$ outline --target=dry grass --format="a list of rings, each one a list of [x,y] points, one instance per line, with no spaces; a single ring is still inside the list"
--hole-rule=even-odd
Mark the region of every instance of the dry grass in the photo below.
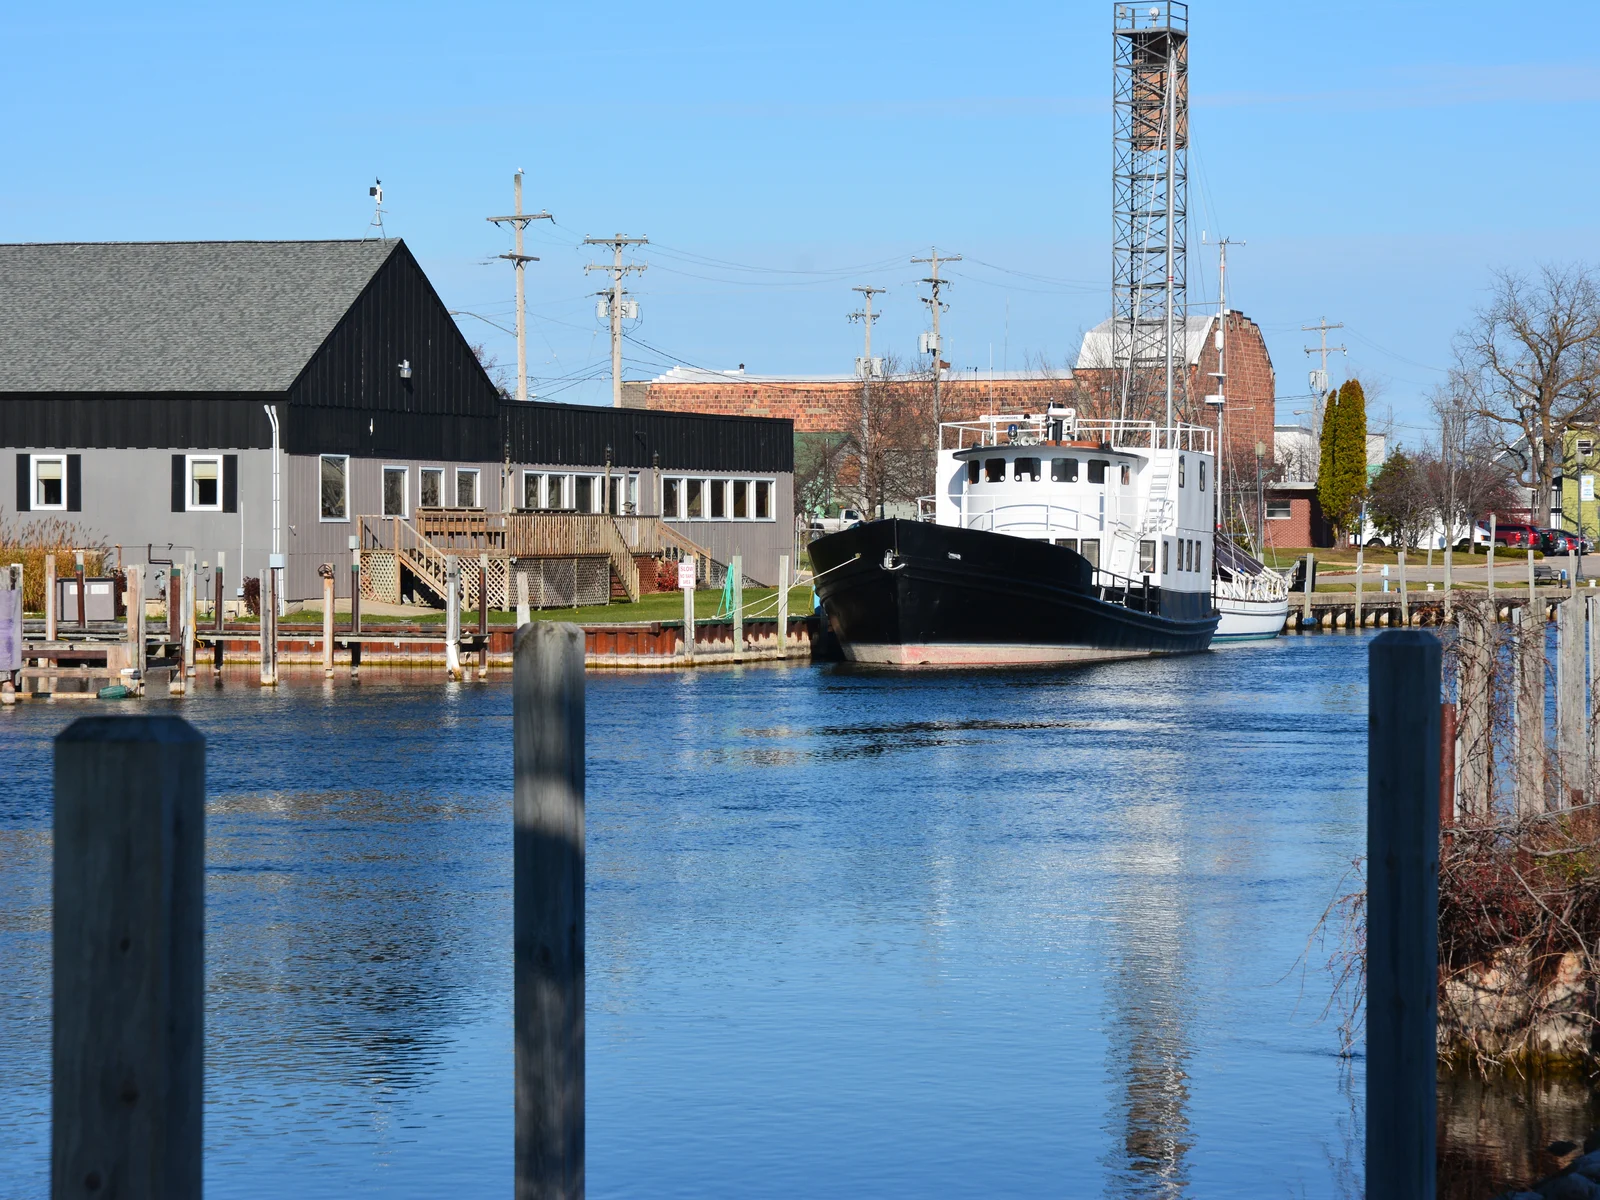
[[[4,509],[0,507],[0,567],[21,562],[24,576],[24,609],[30,612],[42,612],[45,601],[45,557],[53,552],[57,557],[57,570],[64,574],[72,571],[74,551],[85,550],[86,571],[90,575],[101,575],[104,569],[105,547],[82,526],[58,517],[41,517],[30,520],[8,518]]]

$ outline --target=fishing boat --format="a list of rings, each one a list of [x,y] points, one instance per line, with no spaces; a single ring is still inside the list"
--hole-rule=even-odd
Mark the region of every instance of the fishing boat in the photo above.
[[[877,519],[810,543],[816,591],[845,656],[851,661],[898,666],[983,666],[1082,662],[1199,652],[1208,648],[1218,623],[1212,597],[1215,432],[1201,425],[1079,418],[1072,408],[1052,407],[1043,414],[1002,415],[941,424],[931,520]]]

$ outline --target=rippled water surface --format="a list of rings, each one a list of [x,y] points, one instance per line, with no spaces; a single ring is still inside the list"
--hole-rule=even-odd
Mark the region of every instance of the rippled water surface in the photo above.
[[[1319,946],[1297,970],[1310,931],[1364,842],[1365,639],[1323,635],[1219,651],[1193,659],[1026,673],[863,673],[842,668],[770,667],[589,676],[588,1169],[591,1196],[1335,1196],[1359,1194],[1361,1063],[1339,1059]],[[206,1188],[209,1197],[508,1194],[512,1151],[510,944],[510,692],[505,680],[455,686],[371,673],[358,685],[294,676],[273,696],[239,676],[184,700],[147,700],[145,710],[180,710],[209,738]],[[48,1175],[50,737],[82,710],[61,703],[0,713],[0,1080],[0,1197],[41,1195]]]

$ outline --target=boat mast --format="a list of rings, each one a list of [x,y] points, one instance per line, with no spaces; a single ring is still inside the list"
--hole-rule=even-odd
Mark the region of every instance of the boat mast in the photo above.
[[[1174,235],[1176,135],[1176,57],[1173,38],[1169,35],[1166,42],[1167,57],[1165,69],[1166,101],[1165,121],[1167,140],[1165,189],[1166,219],[1165,322],[1165,380],[1166,426],[1169,430],[1173,427],[1174,410],[1174,360],[1175,240]]]

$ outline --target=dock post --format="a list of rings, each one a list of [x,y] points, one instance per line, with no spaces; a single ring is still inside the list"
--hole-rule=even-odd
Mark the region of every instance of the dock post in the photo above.
[[[78,549],[75,553],[75,577],[77,604],[77,626],[81,634],[87,632],[86,599],[86,576],[84,551]]]
[[[1304,578],[1305,586],[1302,624],[1311,619],[1312,612],[1315,566],[1314,555],[1309,551],[1305,557],[1305,574]]]
[[[1518,819],[1525,819],[1544,810],[1545,728],[1545,621],[1530,603],[1510,613],[1516,627],[1514,677],[1516,684],[1514,701],[1515,753],[1513,760],[1515,809]]]
[[[1489,538],[1486,548],[1486,584],[1491,603],[1491,619],[1498,621],[1498,603],[1494,577],[1494,559],[1497,518],[1496,514],[1491,513],[1489,520]]]
[[[1527,551],[1528,601],[1528,609],[1533,609],[1537,602],[1536,589],[1534,555],[1534,548],[1530,545]]]
[[[180,563],[173,562],[168,569],[166,592],[167,641],[180,647],[181,657],[181,600],[183,577],[183,569]]]
[[[55,738],[52,975],[51,1195],[60,1198],[98,1194],[199,1200],[202,1194],[205,739],[185,720],[169,716],[80,718]]]
[[[1441,724],[1439,814],[1440,828],[1450,827],[1455,823],[1456,797],[1456,754],[1458,730],[1456,704],[1441,701]]]
[[[276,686],[278,682],[277,661],[277,615],[279,582],[276,568],[270,564],[262,577],[259,630],[260,652],[260,681],[263,686]]]
[[[143,695],[146,657],[145,609],[143,597],[143,568],[138,565],[129,565],[125,569],[127,595],[126,622],[128,643],[128,664],[135,672],[135,690]]]
[[[526,570],[516,572],[517,599],[516,622],[518,627],[530,623],[530,611],[528,581]]]
[[[198,609],[198,578],[196,574],[194,552],[186,550],[183,602],[184,634],[183,639],[183,663],[185,676],[190,679],[196,675],[196,616]]]
[[[359,538],[352,534],[349,539],[349,548],[351,552],[351,575],[352,583],[351,606],[351,635],[359,635],[361,631],[360,601],[361,587],[361,570]]]
[[[489,561],[487,552],[481,552],[479,569],[478,630],[480,637],[478,675],[480,681],[487,678],[489,656],[488,651],[489,617],[488,578]]]
[[[584,971],[585,935],[585,646],[583,629],[573,624],[541,621],[520,627],[515,635],[513,679],[514,778],[514,879],[515,1195],[519,1200],[581,1200],[585,1193],[585,1046]]]
[[[1494,644],[1498,629],[1491,604],[1486,615],[1479,614],[1470,605],[1458,613],[1457,731],[1460,749],[1457,761],[1458,792],[1462,816],[1481,819],[1489,814],[1492,766],[1491,729],[1491,676],[1495,659]]]
[[[52,553],[45,555],[44,563],[45,585],[45,638],[48,643],[54,643],[57,639],[57,597],[56,574],[56,556]]]
[[[1358,547],[1355,582],[1354,618],[1355,628],[1363,628],[1362,599],[1364,560],[1364,543],[1362,543],[1358,533]]]
[[[1586,699],[1584,615],[1575,597],[1570,597],[1557,607],[1556,714],[1559,770],[1561,777],[1559,794],[1563,804],[1581,804],[1587,770],[1585,727],[1588,722]]]
[[[1399,589],[1402,626],[1410,626],[1409,613],[1406,568],[1406,556],[1404,547],[1399,547],[1398,554]]]
[[[684,602],[683,660],[684,665],[690,665],[694,662],[695,648],[695,582],[693,566],[693,560],[689,560],[691,564],[691,570],[685,574],[680,564],[680,584],[683,588]]]
[[[334,672],[334,642],[335,570],[332,564],[324,564],[318,568],[323,584],[323,639],[322,655],[325,678],[331,678]]]
[[[1367,1026],[1366,1194],[1369,1200],[1410,1200],[1435,1194],[1437,919],[1442,643],[1429,632],[1405,630],[1379,635],[1369,655]]]
[[[219,634],[223,633],[225,629],[225,592],[224,588],[225,576],[225,552],[219,551],[217,557],[217,562],[215,578],[215,604],[213,616],[214,631]]]
[[[742,555],[733,555],[728,569],[731,582],[734,654],[734,661],[743,661],[745,652],[744,635],[744,617]]]
[[[778,576],[778,625],[777,648],[779,658],[787,658],[787,649],[789,614],[790,561],[789,555],[781,555],[779,559]]]
[[[1453,522],[1452,527],[1446,538],[1446,544],[1444,548],[1444,587],[1443,610],[1445,623],[1449,623],[1453,616],[1452,593],[1453,579],[1452,572],[1453,540]]]
[[[462,674],[459,655],[460,625],[460,576],[458,558],[454,555],[445,555],[446,581],[446,615],[445,646],[447,679],[460,681]]]
[[[1587,684],[1590,696],[1600,700],[1600,598],[1591,593],[1584,598],[1588,656]],[[1600,772],[1600,722],[1590,716],[1586,721],[1586,759],[1588,768],[1583,781],[1585,803],[1593,803],[1600,792],[1595,783]]]

